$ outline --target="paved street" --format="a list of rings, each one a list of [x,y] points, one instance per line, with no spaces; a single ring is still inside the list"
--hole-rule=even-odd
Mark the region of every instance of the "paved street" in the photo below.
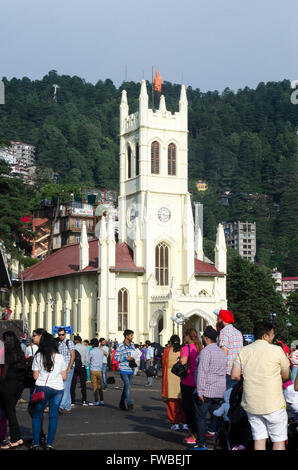
[[[145,387],[146,381],[145,375],[134,377],[131,393],[135,408],[135,413],[130,413],[117,409],[122,389],[122,382],[117,372],[113,373],[116,379],[115,385],[110,385],[104,393],[105,405],[96,407],[76,406],[69,415],[60,415],[55,442],[56,449],[71,450],[75,449],[80,450],[182,450],[186,451],[188,447],[181,442],[187,433],[179,431],[171,431],[166,412],[166,408],[161,398],[161,378],[154,379],[153,388]],[[24,439],[30,441],[32,437],[31,426],[31,420],[27,412],[27,404],[20,404],[18,408],[18,415],[22,430]],[[91,385],[87,383],[87,398],[89,402],[94,400]],[[45,413],[44,426],[45,432],[47,432],[48,417]],[[76,399],[81,399],[80,388],[78,383]],[[28,399],[28,389],[23,394],[24,399]]]

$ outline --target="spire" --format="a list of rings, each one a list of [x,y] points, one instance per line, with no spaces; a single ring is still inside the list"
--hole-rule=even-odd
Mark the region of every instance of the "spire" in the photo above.
[[[99,243],[102,244],[105,240],[106,242],[107,236],[107,228],[105,216],[102,216],[101,221],[100,219],[99,236]]]
[[[188,103],[186,94],[186,90],[184,85],[182,85],[181,88],[179,104],[179,113],[180,113],[185,116],[184,117],[186,121],[185,123],[187,128],[188,105]]]
[[[127,94],[126,90],[122,90],[121,100],[120,109],[120,132],[123,125],[123,121],[127,118],[129,113],[129,109],[127,99]]]
[[[86,227],[86,223],[87,222],[83,221],[82,225],[80,241],[79,248],[79,269],[81,270],[88,266],[89,264],[89,246]]]
[[[203,239],[201,229],[199,226],[195,234],[195,255],[196,259],[203,261],[204,261],[203,243]]]
[[[222,272],[226,273],[227,269],[226,254],[227,250],[226,245],[224,231],[223,226],[224,225],[220,224],[218,226],[216,239],[215,252],[215,267],[221,272]]]
[[[114,225],[113,217],[111,213],[108,215],[107,230],[107,238],[109,242],[111,242],[109,241],[115,242],[115,238]]]
[[[188,104],[186,93],[186,90],[185,85],[181,85],[180,97],[179,104],[179,109],[182,105],[187,106]]]
[[[164,95],[161,95],[160,98],[160,102],[159,109],[162,113],[166,113],[167,112],[165,99]]]
[[[140,101],[141,99],[146,100],[148,100],[148,95],[147,91],[146,80],[142,80],[140,93],[139,97]]]
[[[141,88],[139,98],[139,114],[140,124],[142,125],[146,124],[147,120],[148,108],[148,101],[149,99],[147,91],[146,81],[142,80]]]

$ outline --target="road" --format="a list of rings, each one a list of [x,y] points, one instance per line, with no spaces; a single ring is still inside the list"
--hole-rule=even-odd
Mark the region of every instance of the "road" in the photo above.
[[[146,381],[145,375],[134,377],[131,394],[135,409],[134,413],[119,410],[118,406],[122,389],[122,382],[118,373],[113,373],[116,380],[115,385],[109,385],[108,389],[104,391],[104,405],[96,407],[91,406],[85,407],[78,405],[74,407],[70,415],[59,415],[58,428],[55,441],[55,449],[60,450],[159,450],[186,451],[187,447],[183,442],[186,432],[170,430],[170,425],[167,415],[165,405],[161,398],[161,377],[154,379],[153,388],[145,387]],[[19,404],[17,408],[19,421],[23,437],[28,447],[32,437],[31,419],[27,412],[27,404]],[[93,401],[93,395],[91,384],[87,384],[87,398],[89,402]],[[45,433],[47,431],[48,417],[45,413],[44,424]],[[78,383],[76,397],[78,401],[81,397],[80,388]],[[28,390],[24,390],[23,399],[28,400]]]

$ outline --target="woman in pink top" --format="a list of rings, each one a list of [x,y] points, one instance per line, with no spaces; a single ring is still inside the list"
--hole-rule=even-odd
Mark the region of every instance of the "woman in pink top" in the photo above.
[[[194,414],[193,395],[196,385],[195,381],[196,359],[203,347],[196,330],[193,328],[186,330],[184,339],[185,345],[182,350],[180,358],[180,361],[182,365],[188,364],[188,374],[185,378],[181,379],[181,384],[182,406],[186,419],[189,430],[189,435],[185,440],[186,443],[191,444],[196,443],[196,430]]]

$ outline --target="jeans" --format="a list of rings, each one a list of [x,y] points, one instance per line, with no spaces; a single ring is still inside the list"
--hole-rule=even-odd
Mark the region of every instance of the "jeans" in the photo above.
[[[106,388],[107,386],[107,366],[108,366],[107,364],[103,364],[102,367],[102,373],[103,387]]]
[[[214,398],[204,397],[204,402],[202,402],[198,396],[194,394],[193,400],[194,404],[194,408],[196,424],[197,436],[197,444],[206,444],[206,439],[205,435],[207,430],[207,426],[206,417],[208,410],[211,415],[211,421],[208,427],[211,432],[216,432],[218,427],[218,422],[215,416],[213,416],[213,411],[220,407],[223,402],[223,398]]]
[[[153,382],[153,377],[147,377],[147,384],[151,386],[152,386]],[[146,370],[150,368],[150,366],[151,360],[146,360],[145,366],[146,368]],[[153,367],[156,368],[156,365]]]
[[[229,388],[233,388],[234,386],[235,385],[240,381],[236,380],[232,380],[230,375],[228,374],[226,374],[226,389],[228,390]]]
[[[32,420],[33,440],[33,445],[37,447],[40,443],[40,434],[43,414],[46,406],[49,401],[49,421],[48,430],[47,445],[52,446],[55,436],[57,428],[58,422],[58,417],[60,404],[63,396],[63,390],[57,390],[47,387],[36,386],[37,391],[45,390],[45,399],[37,403],[34,408],[33,416]]]
[[[70,392],[72,381],[73,376],[74,372],[74,368],[73,367],[69,373],[67,373],[67,378],[65,382],[64,383],[64,392],[62,400],[60,406],[61,409],[71,410],[71,392]]]
[[[133,376],[133,374],[124,374],[120,373],[121,380],[123,381],[124,385],[124,386],[120,401],[120,404],[125,406],[125,400],[127,404],[127,406],[131,405],[130,391],[130,387]]]
[[[298,367],[293,367],[292,365],[291,370],[292,378],[293,384],[294,382],[298,371]]]

